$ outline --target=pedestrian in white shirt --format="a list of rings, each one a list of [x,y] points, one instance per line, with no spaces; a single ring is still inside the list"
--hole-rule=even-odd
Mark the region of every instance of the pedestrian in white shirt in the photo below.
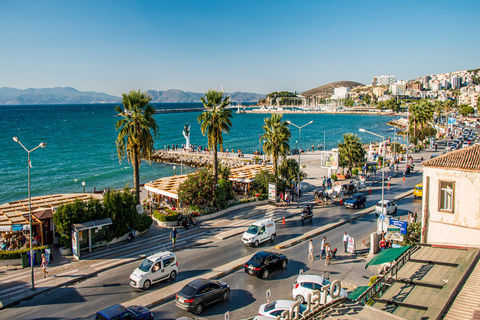
[[[322,260],[322,256],[326,255],[325,254],[325,249],[326,237],[324,237],[321,243],[321,249],[320,247],[321,252],[320,256],[320,260]]]
[[[346,233],[348,232],[344,232],[343,238],[344,252],[345,253],[347,253],[348,243],[349,239],[349,235]]]

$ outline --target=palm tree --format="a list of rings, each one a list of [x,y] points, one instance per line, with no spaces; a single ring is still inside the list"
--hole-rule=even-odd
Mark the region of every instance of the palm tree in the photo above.
[[[216,185],[218,181],[217,164],[217,146],[223,147],[223,139],[222,132],[228,133],[232,124],[231,119],[232,117],[231,110],[226,108],[230,103],[230,96],[224,96],[223,92],[214,90],[210,90],[205,93],[205,97],[201,97],[201,100],[206,110],[198,116],[197,120],[201,125],[201,131],[203,135],[207,135],[208,141],[209,149],[213,151],[213,173]]]
[[[149,103],[152,98],[143,92],[131,90],[129,94],[123,93],[122,98],[123,110],[120,105],[114,108],[123,118],[116,122],[116,129],[119,133],[116,142],[118,156],[120,161],[125,158],[132,163],[134,176],[134,185],[138,203],[140,203],[139,172],[140,163],[142,158],[150,161],[154,148],[154,141],[158,136],[158,127],[153,116],[155,109]],[[150,131],[153,130],[153,137]]]
[[[265,131],[261,139],[266,141],[263,146],[263,150],[267,155],[272,156],[273,164],[273,169],[275,177],[277,177],[277,167],[279,155],[285,158],[290,150],[288,142],[291,136],[291,134],[286,121],[282,121],[282,114],[273,113],[270,118],[264,118],[264,124],[262,127]]]
[[[363,159],[365,152],[358,136],[351,133],[348,133],[343,135],[344,142],[338,144],[339,150],[339,155],[344,164],[350,167],[354,167],[356,163],[360,162]],[[343,166],[342,167],[342,173],[343,171]]]

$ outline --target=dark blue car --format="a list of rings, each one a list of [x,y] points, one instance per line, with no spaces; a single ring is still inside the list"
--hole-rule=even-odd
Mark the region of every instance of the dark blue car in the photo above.
[[[362,193],[357,193],[355,194],[354,194],[348,199],[344,202],[346,208],[353,208],[353,209],[357,208],[361,206],[365,207],[366,203],[366,196]]]
[[[95,320],[147,320],[154,319],[152,314],[149,309],[142,306],[137,306],[135,305],[127,307],[117,304],[97,312],[95,318]]]

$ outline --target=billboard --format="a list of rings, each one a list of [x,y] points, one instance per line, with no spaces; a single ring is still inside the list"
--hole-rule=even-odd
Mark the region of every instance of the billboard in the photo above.
[[[276,195],[277,191],[276,188],[276,184],[270,182],[268,185],[268,202],[272,202],[275,203],[276,201]]]
[[[329,169],[336,170],[338,169],[338,152],[330,151],[322,151],[321,154],[321,167]]]
[[[406,235],[407,233],[407,229],[408,225],[406,221],[403,221],[395,219],[390,219],[390,225],[392,225],[400,228],[400,230],[401,234]]]

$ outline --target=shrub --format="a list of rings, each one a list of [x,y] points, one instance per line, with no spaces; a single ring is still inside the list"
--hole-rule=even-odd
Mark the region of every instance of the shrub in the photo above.
[[[164,210],[166,211],[161,210],[155,210],[153,214],[154,217],[159,221],[163,222],[176,221],[178,217],[178,212],[169,209]],[[167,210],[168,210],[170,211],[168,213]]]
[[[358,175],[359,169],[358,168],[354,168],[353,170],[352,168],[352,174],[354,175]]]
[[[333,181],[337,181],[338,179],[336,174],[332,174],[331,177],[331,178]]]
[[[30,249],[18,249],[20,250],[16,250],[0,251],[0,260],[17,259],[21,259],[21,253],[25,253],[30,251]],[[33,250],[41,250],[41,251],[43,254],[48,247],[49,246],[43,246],[39,247],[34,247]]]
[[[135,223],[135,230],[142,232],[148,230],[152,223],[153,223],[153,219],[148,215],[146,214],[142,214],[137,216],[137,219]]]
[[[193,205],[195,206],[204,207],[212,204],[215,199],[215,180],[213,175],[209,169],[201,169],[192,174],[189,174],[187,179],[179,186],[178,191],[178,196],[180,201],[185,205],[189,206]]]

